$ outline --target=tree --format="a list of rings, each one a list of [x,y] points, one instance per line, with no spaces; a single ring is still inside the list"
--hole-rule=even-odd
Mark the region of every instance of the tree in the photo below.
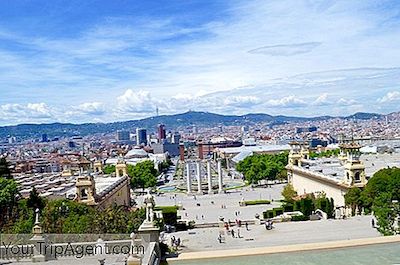
[[[103,167],[103,170],[104,174],[111,174],[115,172],[115,165],[107,165]]]
[[[340,152],[340,149],[335,149],[331,150],[328,150],[320,152],[311,152],[310,154],[310,158],[316,158],[327,157],[331,157],[338,156]]]
[[[276,155],[268,154],[257,154],[247,157],[243,160],[238,163],[236,167],[237,171],[243,173],[246,180],[250,183],[254,184],[264,179],[269,180],[274,180],[286,175],[285,170],[285,166],[287,165],[288,155],[285,151],[285,153],[275,154]]]
[[[390,235],[400,232],[394,229],[394,221],[398,214],[400,214],[399,209],[399,205],[395,202],[400,200],[400,169],[395,167],[392,168],[388,168],[382,169],[375,173],[360,193],[357,189],[350,189],[345,197],[346,203],[348,205],[356,205],[359,207],[364,207],[367,211],[372,209],[377,220],[377,230],[384,235]]]
[[[395,207],[393,207],[392,201],[392,197],[390,193],[385,192],[379,195],[374,201],[373,209],[375,216],[377,219],[377,229],[381,234],[386,235],[393,235],[399,232],[394,228],[394,224],[396,217],[398,213],[395,211]]]
[[[290,202],[292,203],[294,200],[293,198],[297,196],[297,192],[296,192],[291,184],[287,184],[284,188],[281,194],[282,194],[283,198],[284,196],[285,201]]]
[[[42,223],[45,233],[92,233],[96,227],[94,224],[94,219],[98,212],[95,208],[88,206],[84,204],[69,200],[56,200],[48,202],[42,212],[42,216],[43,218]],[[67,211],[63,210],[63,207],[69,210]]]
[[[357,187],[352,187],[354,188],[349,189],[347,193],[345,195],[345,203],[346,205],[351,207],[353,215],[355,212],[357,207],[358,208],[361,204],[362,206],[361,195],[361,189]]]
[[[30,192],[30,195],[27,201],[27,206],[34,209],[38,208],[41,210],[45,207],[45,203],[44,199],[40,197],[35,187],[34,186]]]
[[[7,162],[6,158],[2,157],[1,159],[0,157],[0,177],[7,178],[5,179],[10,179],[12,178],[11,171],[9,167],[9,163]]]
[[[157,182],[157,178],[158,172],[154,167],[154,163],[151,161],[145,161],[140,163],[139,163],[134,166],[128,165],[127,169],[128,173],[128,174],[131,178],[131,186],[134,188],[141,188],[143,189],[155,186]]]
[[[12,179],[8,179],[0,177],[0,230],[12,217],[14,212],[13,211],[16,205],[17,201],[17,199],[18,191],[16,182]]]

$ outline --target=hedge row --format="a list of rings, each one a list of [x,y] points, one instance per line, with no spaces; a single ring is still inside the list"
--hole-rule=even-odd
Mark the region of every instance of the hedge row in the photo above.
[[[265,211],[264,213],[263,211],[263,218],[266,219],[270,219],[280,215],[284,213],[284,209],[281,207],[277,208],[274,208],[270,210]]]
[[[250,201],[246,201],[244,202],[246,206],[251,205],[269,204],[272,202],[268,200],[252,200]]]

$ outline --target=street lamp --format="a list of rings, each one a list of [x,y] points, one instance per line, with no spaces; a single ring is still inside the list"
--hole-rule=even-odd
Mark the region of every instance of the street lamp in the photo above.
[[[62,202],[62,205],[59,207],[59,211],[62,216],[66,216],[69,212],[69,207],[64,203],[66,202]]]
[[[400,209],[398,200],[392,200],[392,206],[395,213],[395,216],[393,225],[393,229],[395,234],[399,234],[400,233],[399,226],[399,219]]]

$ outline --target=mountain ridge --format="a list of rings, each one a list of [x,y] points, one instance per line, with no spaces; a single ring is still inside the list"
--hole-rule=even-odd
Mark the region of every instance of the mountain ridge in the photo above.
[[[132,120],[103,123],[84,123],[80,124],[55,122],[53,123],[31,124],[27,123],[7,126],[0,126],[0,138],[4,138],[10,136],[15,136],[24,139],[39,137],[42,134],[48,134],[49,137],[66,137],[76,135],[81,135],[83,136],[96,133],[111,133],[120,130],[133,130],[137,127],[141,127],[149,129],[154,129],[160,123],[165,124],[167,128],[172,130],[178,127],[183,126],[197,125],[206,126],[229,125],[249,125],[262,122],[273,125],[291,122],[313,121],[324,120],[335,118],[348,119],[361,119],[365,120],[384,117],[386,115],[375,113],[358,112],[348,116],[327,116],[305,117],[300,117],[280,115],[275,116],[263,113],[252,113],[241,115],[225,115],[208,112],[194,111],[189,111],[183,113],[155,116],[136,120]]]

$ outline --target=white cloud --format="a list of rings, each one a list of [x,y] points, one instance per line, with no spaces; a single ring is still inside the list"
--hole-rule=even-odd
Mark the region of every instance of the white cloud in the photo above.
[[[333,103],[328,97],[328,93],[324,93],[322,94],[318,97],[315,100],[312,104],[312,105],[317,106],[324,106],[329,105]]]
[[[317,42],[306,42],[308,43],[287,44],[279,45],[265,46],[254,49],[248,51],[248,53],[253,54],[261,54],[275,56],[291,56],[299,54],[308,53],[310,52],[322,44],[323,43]]]
[[[340,98],[336,103],[337,105],[342,106],[351,106],[357,104],[357,101],[356,101],[352,99],[350,99]]]
[[[288,108],[286,107],[292,108],[304,106],[306,106],[306,102],[303,100],[294,96],[295,95],[292,95],[278,99],[271,99],[267,101],[267,105],[273,107],[281,107]]]
[[[258,98],[254,96],[230,96],[224,99],[223,100],[223,104],[227,106],[233,106],[241,108],[242,107],[247,107],[256,105],[261,103],[262,101]]]
[[[27,104],[8,104],[0,105],[0,113],[1,119],[5,121],[5,123],[9,124],[18,123],[41,122],[49,121],[52,117],[54,119],[52,110],[44,103],[29,103]]]
[[[381,98],[378,99],[378,102],[383,103],[393,102],[397,102],[400,101],[400,92],[398,91],[392,91],[390,92],[389,92]]]
[[[105,107],[103,103],[99,102],[88,102],[86,103],[80,104],[78,108],[83,112],[87,114],[94,115],[101,115],[105,113]]]
[[[127,89],[123,94],[117,97],[116,110],[123,114],[135,114],[154,113],[156,108],[160,102],[153,100],[150,92],[143,90],[135,91],[132,89]]]

